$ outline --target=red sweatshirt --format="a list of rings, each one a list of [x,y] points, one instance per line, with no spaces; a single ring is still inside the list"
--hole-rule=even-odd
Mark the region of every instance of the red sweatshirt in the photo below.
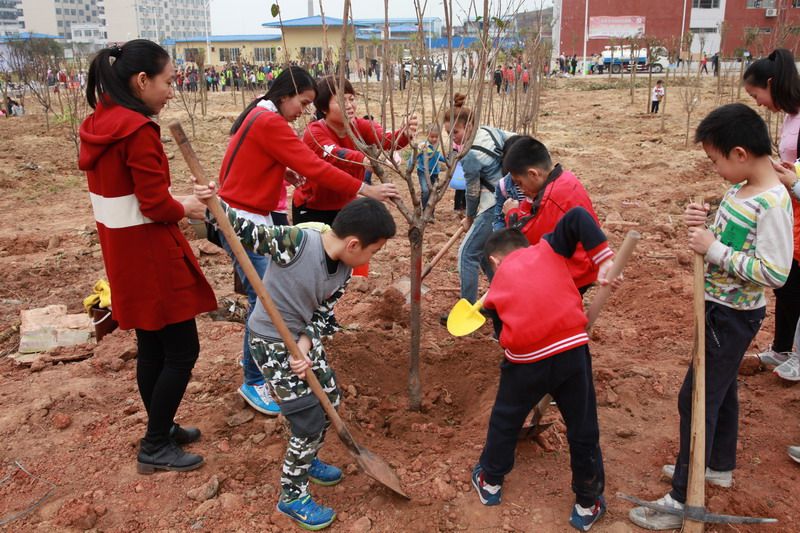
[[[590,247],[588,255],[593,263],[598,265],[613,256],[603,233],[585,210],[578,208],[570,211],[550,234],[545,236],[538,244],[516,250],[506,256],[494,276],[483,307],[496,310],[503,324],[500,340],[507,359],[514,363],[532,363],[588,343],[588,336],[585,330],[587,320],[580,295],[568,263],[580,241]]]
[[[192,319],[199,313],[216,309],[216,298],[205,278],[189,245],[176,223],[184,216],[184,207],[169,193],[170,177],[167,158],[161,143],[159,125],[141,114],[118,105],[98,105],[95,112],[85,119],[80,128],[80,145],[79,168],[87,173],[89,191],[105,265],[113,295],[113,316],[122,329],[160,330],[167,325]]]
[[[544,234],[551,232],[565,213],[575,207],[583,207],[591,214],[595,221],[599,222],[587,192],[576,176],[568,171],[563,171],[559,177],[546,186],[541,203],[536,215],[524,224],[521,229],[531,244],[537,244]],[[575,279],[577,287],[581,288],[595,282],[597,278],[597,268],[589,258],[580,244],[578,249],[569,262],[569,268]],[[508,226],[514,219],[521,220],[530,215],[532,205],[530,200],[526,199],[521,202],[519,208],[509,211],[506,216]]]
[[[354,143],[347,135],[340,137],[326,124],[325,120],[317,120],[308,125],[303,137],[304,143],[315,152],[318,157],[349,174],[360,181],[363,181],[366,169],[363,163],[366,157],[362,152],[358,151]],[[295,190],[293,197],[293,204],[298,207],[302,206],[317,210],[339,210],[356,197],[340,187],[332,188],[324,185],[320,182],[307,181],[305,185]],[[355,119],[354,134],[369,145],[378,145],[388,150],[396,139],[396,148],[405,147],[409,141],[401,132],[385,133],[379,124],[365,119]]]
[[[275,210],[278,204],[286,167],[291,168],[309,180],[355,197],[362,184],[359,180],[319,159],[297,136],[288,123],[280,114],[256,106],[248,115],[240,128],[231,138],[220,171],[220,195],[230,206],[253,213],[265,215]],[[226,179],[222,179],[228,168],[232,154],[254,113],[258,115],[240,146]]]

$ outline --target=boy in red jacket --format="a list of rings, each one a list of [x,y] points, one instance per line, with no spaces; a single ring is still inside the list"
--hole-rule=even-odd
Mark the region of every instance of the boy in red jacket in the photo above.
[[[599,282],[605,285],[613,256],[605,236],[589,213],[581,207],[568,211],[552,232],[544,236],[538,244],[532,246],[518,229],[504,229],[492,235],[486,245],[486,255],[496,271],[483,306],[496,311],[503,324],[500,343],[505,350],[499,387],[490,418],[487,439],[479,461],[472,472],[472,482],[484,506],[500,504],[503,479],[512,469],[518,436],[527,415],[546,393],[553,396],[566,423],[573,477],[572,487],[577,497],[569,521],[573,527],[586,532],[604,514],[606,506],[603,496],[604,475],[590,356],[588,350],[587,320],[569,261],[581,243],[592,263],[599,266]],[[546,306],[531,305],[531,302],[551,302]]]
[[[518,228],[524,233],[530,243],[535,246],[546,233],[551,232],[564,214],[574,207],[583,207],[599,225],[598,219],[586,190],[574,174],[563,169],[560,164],[553,165],[550,155],[545,145],[530,136],[524,136],[510,146],[503,160],[503,166],[511,175],[514,182],[528,198],[520,202],[508,199],[503,207],[507,226]],[[575,276],[575,282],[582,294],[597,278],[597,266],[590,260],[582,246],[578,244],[577,250],[568,263],[570,271]]]

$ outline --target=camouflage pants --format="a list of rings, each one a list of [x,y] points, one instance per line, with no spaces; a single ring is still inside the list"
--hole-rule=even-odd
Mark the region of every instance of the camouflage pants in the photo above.
[[[269,384],[276,398],[279,403],[313,394],[307,383],[292,372],[289,364],[290,356],[285,344],[260,337],[250,332],[250,347],[251,355]],[[323,443],[326,430],[330,423],[326,418],[325,426],[316,436],[310,437],[290,436],[282,468],[281,485],[281,499],[286,502],[306,496],[308,488],[308,472],[312,463]],[[328,364],[323,346],[319,339],[313,339],[308,355],[312,362],[312,368],[323,389],[335,408],[340,402],[340,393],[336,384],[334,372]]]

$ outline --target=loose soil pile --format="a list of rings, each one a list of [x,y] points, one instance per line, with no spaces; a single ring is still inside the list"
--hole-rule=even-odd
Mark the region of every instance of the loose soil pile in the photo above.
[[[46,356],[29,369],[5,358],[0,361],[0,480],[0,520],[25,510],[55,486],[49,498],[28,514],[4,526],[9,531],[289,531],[295,527],[275,509],[286,430],[282,421],[252,414],[239,397],[242,324],[198,318],[202,352],[178,416],[181,423],[200,426],[204,438],[190,449],[205,456],[207,464],[197,472],[138,476],[133,460],[146,418],[135,386],[135,342],[131,332],[117,332],[103,340],[86,361],[56,364]],[[349,327],[326,345],[344,394],[342,415],[359,441],[394,465],[412,501],[401,501],[362,474],[331,431],[321,457],[344,468],[347,478],[335,488],[312,488],[317,499],[337,509],[338,519],[330,531],[495,531],[554,532],[570,530],[566,522],[572,502],[567,442],[555,409],[548,416],[557,422],[538,443],[520,442],[515,469],[507,478],[501,507],[482,507],[469,484],[469,474],[480,453],[497,384],[502,352],[487,328],[466,338],[452,338],[438,322],[459,296],[453,250],[425,281],[432,289],[424,299],[422,349],[423,412],[407,411],[408,319],[403,297],[387,288],[407,272],[408,249],[405,224],[398,213],[399,235],[373,260],[369,279],[355,281],[337,308],[337,320]],[[615,248],[630,228],[644,235],[627,273],[624,287],[613,296],[593,332],[592,351],[607,479],[608,515],[593,529],[601,533],[635,530],[626,518],[630,505],[614,497],[617,491],[649,498],[662,496],[670,487],[660,476],[661,465],[672,462],[677,448],[677,393],[691,353],[691,261],[681,220],[682,207],[695,194],[717,202],[726,186],[697,147],[683,148],[684,115],[675,89],[672,93],[664,133],[659,119],[640,113],[646,95],[640,90],[635,109],[628,105],[627,89],[584,91],[579,80],[571,80],[545,94],[539,135],[559,162],[583,179]],[[23,118],[2,120],[4,149],[0,157],[0,225],[6,229],[0,243],[0,349],[4,355],[16,351],[19,310],[60,303],[79,313],[82,299],[104,272],[84,178],[75,168],[75,151],[62,130],[47,131],[36,113]],[[734,489],[707,488],[708,506],[713,512],[777,517],[780,524],[766,528],[710,526],[709,531],[799,531],[796,509],[799,468],[786,457],[785,445],[800,443],[800,390],[752,366],[739,385],[741,412],[739,461]],[[199,124],[194,145],[210,174],[215,174],[224,153],[228,129],[239,110],[226,94],[212,94],[211,115]],[[196,240],[192,243],[219,298],[232,297],[233,285],[228,258]],[[437,210],[437,222],[426,231],[426,242],[442,243],[458,224],[449,194]],[[187,171],[173,142],[168,144],[176,192],[188,192]],[[694,117],[704,116],[716,103],[710,84]],[[768,346],[772,323],[768,318],[751,351]],[[174,102],[161,119],[186,118]],[[17,460],[33,477],[13,465]]]

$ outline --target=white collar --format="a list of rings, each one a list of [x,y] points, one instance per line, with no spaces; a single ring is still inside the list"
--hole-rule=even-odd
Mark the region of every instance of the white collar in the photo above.
[[[277,108],[271,100],[263,99],[257,104],[257,107],[261,108],[266,109],[275,113],[279,112]]]

